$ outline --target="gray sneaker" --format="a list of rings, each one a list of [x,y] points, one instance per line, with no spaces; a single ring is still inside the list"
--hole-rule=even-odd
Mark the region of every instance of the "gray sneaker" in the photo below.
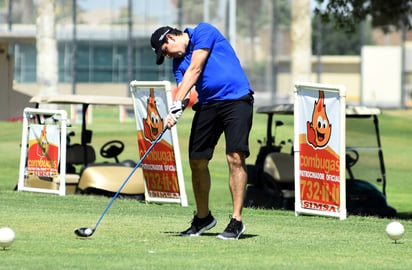
[[[215,218],[212,215],[210,211],[208,215],[208,216],[204,218],[201,218],[201,219],[197,217],[197,214],[195,214],[190,227],[186,230],[180,233],[181,236],[198,236],[215,226],[217,222]]]
[[[234,218],[231,218],[230,222],[224,231],[224,232],[218,235],[217,238],[225,240],[237,240],[243,234],[246,229],[245,225],[240,221],[238,221]]]

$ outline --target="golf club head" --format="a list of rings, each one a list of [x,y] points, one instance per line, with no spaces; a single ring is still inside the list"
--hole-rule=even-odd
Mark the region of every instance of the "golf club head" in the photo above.
[[[85,228],[79,228],[74,231],[75,234],[80,237],[90,237],[95,231],[95,229],[89,228],[83,227]]]

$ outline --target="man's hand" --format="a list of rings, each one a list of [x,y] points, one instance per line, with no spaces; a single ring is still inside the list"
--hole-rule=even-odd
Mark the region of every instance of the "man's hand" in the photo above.
[[[169,129],[175,125],[178,121],[182,114],[184,109],[184,107],[181,100],[176,100],[175,102],[174,100],[169,110],[169,113],[166,118],[165,121]]]
[[[181,100],[175,100],[172,104],[169,110],[169,114],[176,123],[181,116],[184,108]]]
[[[171,129],[176,123],[171,117],[169,113],[165,118],[164,121],[166,125],[169,128],[167,129]]]

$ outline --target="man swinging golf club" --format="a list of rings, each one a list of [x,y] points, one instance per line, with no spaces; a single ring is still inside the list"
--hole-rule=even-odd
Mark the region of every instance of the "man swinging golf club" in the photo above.
[[[211,181],[208,165],[220,136],[224,133],[226,141],[226,154],[229,170],[229,187],[232,195],[233,211],[231,219],[225,230],[216,237],[223,239],[238,239],[246,229],[242,221],[242,212],[247,176],[245,160],[249,155],[248,139],[252,123],[253,109],[253,93],[246,75],[242,68],[234,50],[222,34],[213,26],[207,23],[201,23],[193,28],[188,28],[183,31],[167,26],[158,29],[151,35],[151,45],[156,55],[156,64],[163,64],[164,57],[173,58],[173,72],[178,86],[178,90],[165,122],[169,128],[175,125],[183,112],[182,102],[194,86],[198,95],[198,101],[193,107],[195,114],[192,123],[189,145],[189,156],[192,175],[192,183],[197,209],[190,227],[181,233],[182,236],[198,236],[216,225],[216,219],[212,216],[209,206],[209,196]]]

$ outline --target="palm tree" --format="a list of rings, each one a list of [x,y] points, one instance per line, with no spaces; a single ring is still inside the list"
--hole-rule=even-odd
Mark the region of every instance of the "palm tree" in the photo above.
[[[57,86],[58,82],[58,60],[55,21],[55,0],[39,0],[37,7],[37,14],[38,14],[36,22],[37,28],[36,40],[37,54],[37,81],[39,93],[41,95],[46,95],[57,94],[58,90]]]
[[[298,81],[309,81],[311,76],[311,31],[310,8],[310,0],[297,0],[292,2],[291,15],[291,70],[292,86]]]

